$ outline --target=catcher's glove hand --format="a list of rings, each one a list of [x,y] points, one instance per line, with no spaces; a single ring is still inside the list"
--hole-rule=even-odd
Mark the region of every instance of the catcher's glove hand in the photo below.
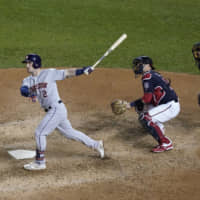
[[[139,112],[143,111],[144,107],[144,102],[143,104],[142,99],[139,99],[135,100],[134,104],[135,102],[135,107],[136,111],[140,111]]]
[[[125,111],[126,113],[127,108],[128,102],[127,102],[123,100],[117,99],[118,100],[113,100],[115,101],[111,102],[111,107],[112,111],[115,115],[119,115],[124,113]]]

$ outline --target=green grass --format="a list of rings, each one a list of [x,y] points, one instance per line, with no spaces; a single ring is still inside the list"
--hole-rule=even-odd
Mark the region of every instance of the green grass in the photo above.
[[[100,63],[99,67],[111,67],[130,68],[133,58],[142,55],[148,55],[153,59],[157,69],[169,71],[193,73],[199,73],[194,63],[191,52],[192,44],[200,40],[200,0],[166,0],[164,1],[156,0],[56,0],[0,0],[0,68],[23,67],[21,61],[27,53],[36,53],[42,56],[44,67],[68,66],[73,67],[91,65],[96,62],[117,38],[123,33],[127,33],[128,37],[121,45],[104,60]]]

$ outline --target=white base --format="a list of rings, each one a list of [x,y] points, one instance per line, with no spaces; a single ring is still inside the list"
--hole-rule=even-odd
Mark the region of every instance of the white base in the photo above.
[[[36,156],[36,152],[31,150],[11,150],[7,152],[9,153],[9,154],[16,159],[25,159],[34,158]]]

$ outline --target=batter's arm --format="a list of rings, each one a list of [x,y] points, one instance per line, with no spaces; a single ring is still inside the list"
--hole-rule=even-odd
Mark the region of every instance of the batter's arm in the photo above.
[[[66,69],[65,72],[65,78],[69,78],[75,76],[76,76],[76,69],[74,68],[70,68],[72,69]]]
[[[90,73],[93,71],[89,65],[88,67],[78,68],[74,68],[66,69],[65,72],[65,78],[68,78],[81,75],[84,74],[85,74],[86,71]]]

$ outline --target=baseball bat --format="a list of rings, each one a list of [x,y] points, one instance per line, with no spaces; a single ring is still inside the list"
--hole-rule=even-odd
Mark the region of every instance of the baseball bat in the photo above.
[[[94,70],[97,65],[107,56],[117,47],[127,38],[127,34],[123,33],[125,34],[123,34],[119,37],[117,41],[115,41],[112,45],[104,54],[98,61],[91,66],[92,69]]]

